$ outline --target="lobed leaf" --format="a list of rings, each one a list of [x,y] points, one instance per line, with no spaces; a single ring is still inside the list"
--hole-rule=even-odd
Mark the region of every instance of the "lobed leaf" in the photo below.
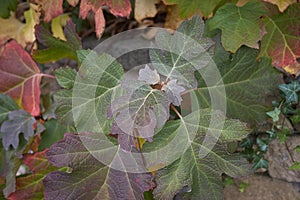
[[[8,119],[8,115],[11,111],[19,109],[18,108],[18,107],[16,103],[8,96],[3,94],[0,94],[0,124],[4,121]]]
[[[3,53],[0,58],[0,92],[8,95],[17,101],[18,105],[23,108],[32,115],[36,116],[40,114],[40,87],[41,75],[40,71],[38,67],[31,57],[16,41],[13,40],[5,45],[5,49]]]
[[[228,3],[218,9],[215,15],[208,23],[208,27],[211,32],[215,29],[221,29],[222,33],[221,41],[223,46],[226,50],[235,53],[243,44],[249,47],[259,49],[258,41],[260,41],[265,33],[264,32],[261,27],[260,17],[266,13],[263,6],[262,2],[253,2],[251,1],[241,7],[239,7],[233,4]]]

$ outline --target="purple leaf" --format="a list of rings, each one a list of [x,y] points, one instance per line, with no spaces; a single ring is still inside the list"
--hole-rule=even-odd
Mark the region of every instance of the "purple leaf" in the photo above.
[[[65,138],[50,147],[46,154],[46,156],[53,165],[62,167],[65,166],[72,168],[72,172],[68,173],[62,171],[58,171],[48,174],[44,180],[45,190],[45,199],[112,199],[116,200],[127,199],[143,199],[143,192],[154,188],[154,184],[152,181],[152,175],[149,173],[129,173],[125,171],[120,171],[110,168],[99,161],[86,149],[79,135],[69,134],[65,134]],[[100,151],[95,138],[96,134],[90,133],[83,133],[82,136],[89,138],[95,143],[95,149]]]
[[[146,65],[144,69],[140,69],[139,72],[139,76],[138,80],[144,81],[149,84],[152,85],[153,85],[159,82],[160,81],[160,77],[155,68],[153,71],[146,63]]]
[[[179,106],[180,105],[182,100],[181,95],[181,93],[185,91],[185,88],[181,86],[176,83],[178,81],[174,80],[170,80],[166,85],[163,85],[162,90],[166,92],[169,98],[170,102],[174,104],[175,106]]]
[[[8,120],[4,122],[3,123],[1,127],[1,131],[3,135],[2,138],[2,142],[5,149],[8,150],[10,145],[12,145],[15,150],[18,147],[19,143],[19,133],[23,133],[24,138],[27,140],[32,136],[34,135],[34,130],[33,126],[36,121],[30,114],[23,110],[16,110],[18,111],[13,111],[9,113],[9,120]]]

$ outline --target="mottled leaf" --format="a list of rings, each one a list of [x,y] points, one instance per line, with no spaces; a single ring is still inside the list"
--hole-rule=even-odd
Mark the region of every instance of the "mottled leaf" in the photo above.
[[[200,0],[189,1],[183,0],[163,0],[166,2],[170,4],[178,4],[179,10],[179,14],[182,19],[190,17],[195,14],[198,13],[205,17],[208,17],[213,14],[213,12],[216,8],[218,6],[222,5],[222,0],[210,0],[212,1]]]
[[[37,61],[41,63],[45,63],[60,60],[58,59],[67,58],[77,60],[77,55],[76,51],[82,48],[81,45],[81,41],[75,29],[75,24],[70,20],[68,20],[66,25],[64,29],[64,33],[67,40],[68,41],[64,41],[60,39],[53,37],[51,33],[41,25],[37,25],[35,28],[36,37],[39,42],[47,48],[45,49],[38,50],[34,51],[33,58]]]
[[[221,133],[219,140],[216,138],[216,144],[211,150],[208,148],[209,144],[205,143],[204,137],[208,134],[213,137],[214,133],[209,133],[210,129],[210,123],[214,114],[216,123],[223,121],[224,116],[221,112],[211,113],[208,110],[199,110],[179,120],[168,122],[160,132],[155,135],[153,139],[153,143],[145,143],[142,150],[146,152],[158,150],[157,156],[162,155],[169,158],[171,154],[177,155],[176,161],[157,172],[155,178],[157,186],[154,190],[154,195],[156,199],[172,199],[181,190],[185,187],[188,187],[188,192],[185,194],[187,199],[222,199],[223,193],[223,185],[221,179],[221,175],[225,173],[230,176],[235,177],[247,174],[249,169],[247,161],[243,159],[237,154],[227,154],[224,142],[238,140],[246,137],[249,132],[245,124],[237,120],[226,119],[223,128],[218,128]],[[173,143],[174,140],[177,148],[169,148],[169,151],[164,152],[159,150]],[[163,158],[158,157],[150,166],[158,164]],[[200,151],[204,151],[208,154],[203,158],[200,157]],[[174,154],[177,150],[182,150],[181,154]],[[195,121],[198,116],[200,118]]]
[[[144,81],[149,84],[152,85],[156,84],[160,81],[160,77],[156,70],[155,69],[153,70],[147,65],[146,64],[145,68],[139,70],[139,76],[138,80]]]
[[[77,72],[76,71],[76,70],[69,67],[64,67],[66,68],[60,68],[55,71],[55,73],[56,79],[60,86],[64,87],[62,88],[71,89],[73,87]]]
[[[0,94],[0,124],[8,118],[8,113],[9,115],[10,111],[17,110],[18,108],[17,104],[8,96],[3,94]]]
[[[298,103],[298,94],[296,93],[300,92],[300,85],[298,81],[294,81],[289,84],[281,84],[278,86],[279,88],[285,95],[286,102],[289,103],[293,102]]]
[[[222,33],[221,41],[223,46],[226,50],[234,53],[243,45],[253,48],[259,48],[258,43],[261,39],[264,34],[265,34],[261,27],[260,17],[266,13],[263,6],[262,2],[250,2],[241,7],[239,7],[233,4],[229,3],[226,4],[219,9],[217,11],[215,15],[208,23],[208,27],[209,31],[213,31],[215,29],[221,29]]]
[[[172,104],[176,106],[180,106],[182,100],[181,93],[185,91],[185,88],[181,86],[176,83],[176,80],[171,80],[165,85],[163,85],[162,90],[166,92],[169,98],[169,100]]]
[[[63,0],[35,0],[33,1],[40,5],[44,13],[44,21],[46,22],[50,22],[52,18],[53,18],[63,13],[63,8],[62,6]]]
[[[44,187],[43,182],[42,182],[46,175],[48,173],[56,170],[57,168],[53,167],[48,161],[45,157],[45,151],[39,152],[32,155],[28,154],[24,157],[23,161],[29,168],[32,173],[33,174],[29,174],[26,176],[18,177],[16,180],[16,191],[10,195],[8,199],[10,200],[19,199],[43,199],[44,197]]]
[[[99,134],[85,133],[80,136],[72,134],[66,134],[64,140],[61,141],[55,144],[47,151],[46,156],[53,165],[59,167],[69,167],[73,170],[69,173],[56,171],[49,174],[47,176],[44,180],[45,190],[45,199],[54,199],[59,198],[64,199],[68,198],[89,199],[112,199],[116,200],[127,199],[143,199],[143,192],[152,189],[154,186],[152,179],[151,174],[147,173],[131,173],[110,168],[97,160],[85,147],[80,138],[82,136],[86,139],[91,141],[94,145],[94,152],[99,151],[105,146],[98,138],[97,140]]]
[[[277,86],[280,82],[280,75],[276,70],[272,68],[271,61],[268,59],[261,59],[260,63],[256,59],[258,52],[259,51],[245,47],[238,50],[236,54],[231,55],[219,46],[213,58],[220,72],[226,92],[227,108],[227,117],[236,118],[252,124],[263,121],[266,117],[265,113],[268,109],[267,97],[273,92],[277,91]],[[210,92],[218,91],[218,87],[210,86],[212,87],[207,87],[205,82],[199,76],[199,86],[196,93],[197,93],[199,100],[199,105],[202,107],[210,107]],[[215,71],[208,67],[202,69],[201,75],[204,74],[208,77],[215,77]]]
[[[107,6],[110,8],[110,12],[114,15],[116,16],[127,17],[130,15],[131,11],[131,7],[130,0],[115,1],[113,0],[100,0],[96,1],[92,0],[82,0],[80,6],[80,16],[84,19],[86,18],[89,11],[91,10],[94,12],[95,16],[95,29],[97,37],[100,38],[104,30],[105,26],[105,20],[102,9],[102,6]]]
[[[300,66],[297,60],[300,56],[300,38],[299,34],[300,24],[300,3],[298,3],[290,6],[284,13],[270,17],[265,17],[263,20],[267,34],[262,38],[261,45],[261,49],[259,57],[267,56],[265,57],[271,57],[273,61],[272,64],[275,66],[280,67],[295,68],[296,73],[300,68]]]
[[[8,95],[17,101],[18,105],[23,108],[32,115],[36,116],[40,114],[40,83],[42,75],[38,67],[31,57],[17,42],[13,40],[5,45],[5,49],[0,59],[0,92]]]
[[[23,132],[23,137],[27,140],[34,135],[34,129],[33,125],[35,124],[36,120],[30,114],[23,110],[19,110],[15,111],[11,111],[8,116],[9,120],[5,121],[2,123],[0,131],[2,132],[2,139],[3,147],[7,150],[8,150],[10,145],[12,145],[15,149],[18,147],[19,143],[19,134]]]
[[[269,2],[278,6],[279,10],[282,12],[290,5],[297,2],[297,0],[265,0],[263,1]]]

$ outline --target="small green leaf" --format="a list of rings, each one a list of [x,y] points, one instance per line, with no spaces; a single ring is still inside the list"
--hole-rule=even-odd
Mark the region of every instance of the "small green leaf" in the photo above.
[[[266,113],[266,114],[272,118],[273,120],[273,122],[275,122],[279,121],[280,109],[277,108],[277,107],[272,111],[270,111]]]
[[[298,81],[294,81],[289,84],[281,84],[280,83],[279,88],[285,95],[286,102],[289,103],[293,102],[298,103],[298,96],[297,92],[299,92],[300,90],[300,85]]]
[[[285,127],[282,131],[277,133],[277,137],[280,141],[280,144],[282,144],[288,140],[288,135],[290,134],[290,130],[286,128]]]
[[[292,165],[287,169],[292,170],[298,170],[296,171],[300,170],[300,163],[298,162],[294,162],[293,165]]]
[[[300,153],[300,145],[298,145],[295,149],[296,152],[299,153]]]
[[[76,71],[76,70],[69,67],[64,67],[66,68],[60,68],[56,70],[55,69],[55,73],[56,79],[60,86],[61,86],[66,89],[69,89],[73,87],[77,72]]]
[[[244,182],[243,182],[239,184],[239,190],[242,194],[245,190],[250,184],[245,182]]]
[[[268,161],[264,159],[261,155],[255,155],[253,162],[253,169],[256,170],[261,168],[268,169]]]

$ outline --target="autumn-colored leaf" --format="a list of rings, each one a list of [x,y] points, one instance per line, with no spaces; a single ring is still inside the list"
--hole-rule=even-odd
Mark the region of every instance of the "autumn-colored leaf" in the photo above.
[[[282,12],[290,5],[297,2],[297,0],[265,0],[263,1],[269,2],[278,6],[279,10]]]
[[[140,22],[144,19],[150,17],[155,17],[158,11],[156,7],[156,3],[157,4],[161,1],[159,0],[136,0],[135,3],[135,8],[134,12],[135,19],[139,22]]]
[[[16,41],[13,40],[8,43],[5,46],[4,52],[0,58],[0,92],[8,95],[17,101],[17,103],[33,116],[36,116],[40,114],[40,83],[42,75],[38,67],[31,57]]]
[[[52,18],[53,18],[63,13],[63,8],[62,6],[63,0],[35,0],[33,1],[40,5],[44,13],[44,21],[46,22],[50,22]]]
[[[130,15],[131,11],[131,7],[130,0],[115,1],[113,0],[100,0],[96,1],[92,0],[82,0],[80,6],[80,16],[84,19],[86,18],[89,11],[91,10],[94,12],[95,16],[95,29],[97,37],[100,38],[104,30],[105,26],[105,20],[102,9],[102,6],[107,6],[110,8],[110,12],[114,15],[116,16],[127,17]]]
[[[270,17],[267,17],[263,20],[267,33],[262,39],[261,44],[261,49],[259,57],[271,57],[273,60],[272,65],[279,67],[289,67],[289,71],[295,71],[300,70],[300,65],[297,61],[300,56],[300,38],[299,34],[300,26],[300,3],[297,3],[290,6],[284,13]],[[297,70],[292,70],[291,67],[295,69]]]
[[[48,150],[44,150],[44,151],[36,153],[32,155],[29,154],[25,155],[23,162],[27,165],[32,173],[26,176],[16,178],[16,191],[10,195],[8,199],[10,200],[25,199],[43,199],[44,195],[44,187],[43,182],[42,182],[46,175],[48,173],[57,169],[57,168],[51,165],[45,157],[45,152]]]

